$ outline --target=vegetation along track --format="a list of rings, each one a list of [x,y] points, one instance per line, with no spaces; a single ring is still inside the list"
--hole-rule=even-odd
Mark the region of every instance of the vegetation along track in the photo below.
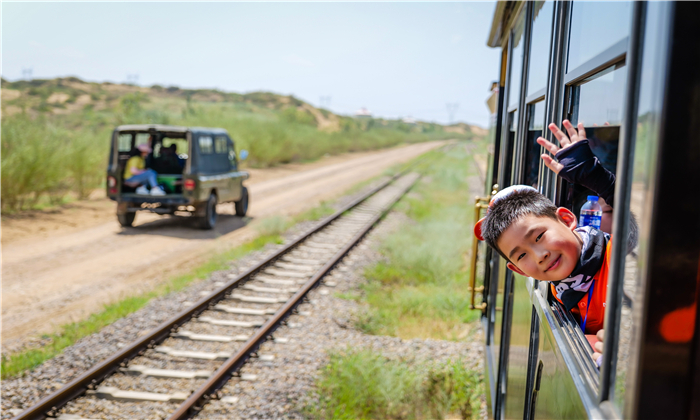
[[[268,358],[273,356],[255,353],[261,344],[270,339],[282,346],[286,340],[282,337],[273,337],[273,332],[304,300],[307,293],[321,282],[323,278],[419,178],[419,174],[404,172],[385,182],[332,215],[264,261],[226,283],[209,295],[194,303],[157,328],[144,333],[143,337],[92,368],[55,393],[44,398],[37,404],[18,415],[15,419],[39,419],[54,417],[65,420],[100,418],[156,418],[183,419],[195,417],[209,399],[234,398],[220,394],[219,390],[231,377],[238,376],[240,380],[255,380],[237,373],[249,357]]]

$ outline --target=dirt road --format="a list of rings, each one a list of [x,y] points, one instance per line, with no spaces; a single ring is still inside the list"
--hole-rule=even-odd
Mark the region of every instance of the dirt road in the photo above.
[[[220,217],[215,231],[194,230],[187,219],[139,213],[133,228],[122,229],[116,221],[114,204],[104,198],[56,212],[47,212],[31,217],[3,219],[2,276],[2,347],[32,335],[53,331],[59,325],[84,318],[100,309],[104,304],[151,289],[160,282],[199,263],[216,250],[234,246],[252,238],[256,233],[241,218],[235,217],[232,204],[218,206]],[[406,146],[375,152],[351,154],[329,158],[307,165],[294,165],[266,170],[253,170],[251,179],[247,182],[251,196],[250,216],[258,218],[279,214],[290,215],[315,206],[321,201],[339,196],[354,184],[381,174],[388,167],[406,161],[445,143],[433,142]]]

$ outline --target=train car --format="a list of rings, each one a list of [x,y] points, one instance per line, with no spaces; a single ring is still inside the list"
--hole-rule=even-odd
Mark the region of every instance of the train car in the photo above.
[[[556,142],[547,128],[548,123],[583,122],[595,156],[616,176],[614,209],[603,218],[613,238],[627,238],[634,224],[629,222],[631,212],[637,220],[639,243],[628,251],[626,240],[613,241],[606,302],[604,351],[600,368],[592,358],[593,351],[574,316],[554,299],[549,284],[508,271],[505,260],[482,243],[475,243],[473,259],[476,300],[472,306],[481,311],[485,335],[486,391],[490,418],[554,419],[615,418],[683,419],[700,417],[700,322],[696,322],[700,277],[700,29],[700,2],[511,2],[498,2],[487,43],[503,52],[500,69],[489,105],[494,109],[490,163],[484,195],[476,200],[477,220],[493,193],[512,184],[528,184],[577,215],[589,192],[560,178],[543,165],[540,154],[546,152],[535,142],[539,135]]]

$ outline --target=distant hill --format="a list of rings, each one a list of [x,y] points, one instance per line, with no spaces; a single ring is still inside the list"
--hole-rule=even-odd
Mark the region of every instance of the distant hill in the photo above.
[[[47,80],[1,81],[2,135],[2,209],[18,209],[31,207],[42,200],[59,201],[70,191],[83,198],[104,181],[105,165],[109,149],[110,133],[114,127],[123,124],[150,123],[190,126],[219,127],[227,129],[239,148],[249,150],[249,159],[244,163],[254,167],[265,167],[283,163],[316,159],[326,154],[372,150],[401,144],[451,138],[462,139],[480,138],[486,134],[484,129],[463,123],[447,126],[429,122],[343,116],[311,105],[297,98],[268,92],[234,93],[211,89],[186,89],[158,86],[145,87],[123,84],[86,82],[74,77]]]
[[[290,108],[300,113],[293,118],[303,121],[313,122],[319,130],[333,132],[342,130],[341,120],[353,117],[337,115],[328,110],[315,107],[291,95],[286,96],[268,92],[255,92],[244,94],[229,92],[213,89],[182,89],[175,86],[165,87],[158,85],[144,87],[128,84],[122,84],[87,82],[75,77],[66,78],[23,80],[12,82],[2,79],[2,107],[3,115],[10,116],[24,112],[32,116],[41,114],[64,115],[78,113],[87,110],[101,111],[116,109],[124,97],[138,95],[142,96],[142,102],[150,103],[150,109],[171,108],[180,101],[180,106],[185,107],[194,103],[220,103],[235,104],[250,112],[266,110],[282,113]],[[484,128],[463,123],[446,126],[427,122],[417,121],[408,125],[415,132],[433,131],[439,127],[450,133],[484,135]],[[377,121],[393,121],[400,125],[400,120],[385,120],[378,117]]]

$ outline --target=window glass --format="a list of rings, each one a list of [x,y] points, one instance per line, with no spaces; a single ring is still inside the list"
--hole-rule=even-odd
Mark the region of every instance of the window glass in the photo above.
[[[217,154],[224,154],[228,152],[228,145],[227,138],[224,136],[218,136],[216,137],[215,138],[215,150]]]
[[[510,69],[511,73],[509,81],[510,86],[509,91],[508,110],[518,105],[520,97],[520,93],[522,70],[524,47],[524,35],[523,37],[525,19],[524,8],[518,18],[514,27],[512,40],[513,44],[511,55]]]
[[[631,2],[599,2],[577,1],[573,3],[570,30],[567,70],[569,72],[584,63],[628,36],[631,22]]]
[[[213,141],[212,137],[208,136],[203,136],[199,137],[199,144],[200,152],[203,154],[212,154],[213,152]]]
[[[133,134],[119,134],[118,139],[118,151],[121,152],[127,152],[131,151],[132,145],[131,147],[132,138]]]
[[[527,95],[534,93],[546,87],[548,70],[549,70],[549,59],[552,30],[554,3],[553,1],[535,1],[534,7],[531,42],[527,88]]]
[[[538,188],[538,173],[540,162],[541,146],[536,143],[537,138],[542,136],[543,132],[545,105],[545,101],[541,101],[534,104],[529,105],[528,128],[526,139],[525,150],[524,171],[522,183],[528,185]]]
[[[586,128],[586,134],[589,140],[591,148],[606,169],[614,173],[616,173],[617,145],[623,114],[624,93],[626,85],[627,67],[619,65],[605,70],[577,87],[577,102],[575,116],[571,122],[575,124],[581,121]]]
[[[147,144],[151,146],[152,146],[153,141],[151,135],[147,133],[137,133],[136,136],[135,146],[137,146],[143,144]]]
[[[633,173],[630,209],[633,216],[639,222],[644,219],[644,203],[649,200],[649,190],[651,182],[654,152],[658,139],[659,122],[661,114],[661,100],[663,85],[663,65],[664,61],[662,44],[666,38],[661,29],[661,23],[665,17],[668,9],[667,3],[657,2],[650,2],[647,7],[645,35],[639,99],[638,119],[633,166]],[[615,382],[611,388],[613,394],[611,399],[625,418],[630,416],[624,414],[624,402],[628,381],[627,374],[634,330],[632,308],[641,300],[636,296],[640,289],[642,279],[638,267],[641,263],[638,259],[641,247],[645,247],[643,243],[636,247],[632,247],[626,257],[623,289],[624,293],[621,304],[621,315],[619,336],[617,337],[616,356],[617,360]]]
[[[574,103],[573,114],[569,116],[573,125],[581,121],[584,125],[591,149],[604,167],[613,173],[617,171],[618,145],[626,80],[626,67],[618,65],[609,68],[593,76],[577,86],[571,88],[570,94]],[[586,197],[595,193],[579,185],[568,185],[565,189],[562,205],[569,208],[578,216],[582,205],[587,201]],[[604,207],[602,230],[611,233],[610,225],[611,217],[610,209],[606,207],[604,202],[601,198],[600,204]]]

